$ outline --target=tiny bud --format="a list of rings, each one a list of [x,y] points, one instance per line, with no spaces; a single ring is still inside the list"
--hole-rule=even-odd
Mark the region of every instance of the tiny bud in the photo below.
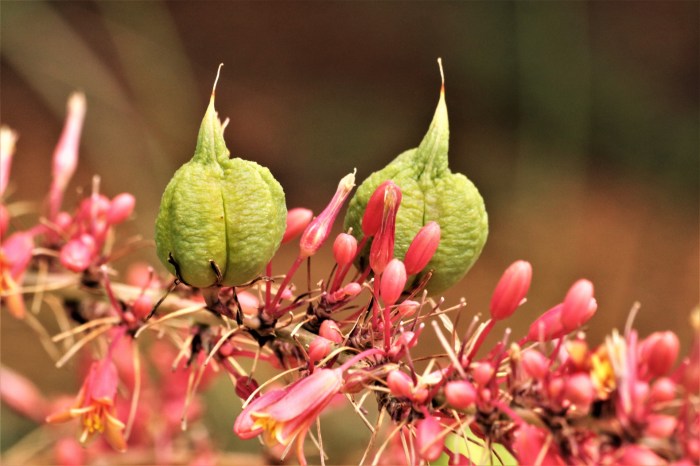
[[[407,278],[404,263],[397,259],[392,259],[387,265],[381,276],[380,287],[380,296],[386,305],[390,306],[397,302],[405,286]]]
[[[256,380],[250,377],[245,376],[241,376],[236,378],[236,382],[235,391],[237,395],[240,399],[247,400],[251,395],[259,386]],[[256,397],[260,396],[259,391]]]
[[[111,225],[115,225],[123,222],[129,218],[133,212],[135,204],[135,197],[129,193],[121,193],[114,197],[110,203],[110,206],[107,212],[107,222]]]
[[[413,382],[411,377],[407,374],[397,369],[389,373],[386,380],[388,388],[395,397],[412,399],[413,395]]]
[[[439,422],[434,416],[428,415],[423,419],[419,420],[416,425],[416,444],[420,458],[429,462],[436,461],[442,453],[444,445],[444,438],[441,434],[443,430]]]
[[[404,346],[410,349],[410,348],[414,347],[417,343],[417,339],[415,333],[411,331],[403,331],[397,336],[394,344],[397,346]]]
[[[111,206],[111,201],[105,196],[100,194],[98,195],[94,195],[86,198],[80,203],[77,217],[84,220],[95,218],[103,217],[108,213]]]
[[[342,178],[332,199],[320,215],[313,219],[306,228],[302,234],[300,241],[300,258],[306,258],[315,254],[329,236],[331,228],[345,200],[354,186],[354,172]]]
[[[552,377],[549,381],[547,386],[547,390],[548,394],[551,399],[556,400],[561,396],[565,387],[564,380],[560,377]]]
[[[404,258],[404,262],[406,266],[406,271],[409,276],[417,273],[424,269],[435,253],[438,247],[440,239],[440,227],[436,222],[432,221],[422,227],[413,239],[409,246]]]
[[[59,257],[61,264],[67,269],[77,273],[86,270],[90,265],[97,252],[94,239],[90,235],[84,234],[67,242],[61,249]]]
[[[473,365],[472,371],[472,375],[476,383],[482,386],[486,385],[490,381],[493,376],[495,372],[494,366],[488,362],[478,362]]]
[[[357,250],[357,241],[354,236],[346,233],[341,233],[336,238],[334,242],[333,249],[334,258],[341,267],[351,263],[355,257]]]
[[[661,377],[652,384],[649,395],[649,399],[651,403],[661,403],[673,400],[676,396],[676,392],[677,388],[676,383],[667,377]]]
[[[640,345],[640,358],[642,362],[646,362],[649,373],[653,377],[661,376],[667,374],[670,370],[675,362],[678,355],[680,343],[678,337],[672,331],[665,331],[663,332],[655,332],[648,336]]]
[[[34,237],[32,233],[26,232],[15,232],[2,243],[2,254],[4,257],[4,262],[10,264],[10,274],[14,279],[18,279],[24,272],[27,268],[31,260],[34,246]]]
[[[392,180],[387,180],[378,186],[377,188],[371,196],[366,206],[361,225],[364,236],[374,236],[377,232],[381,224],[384,207],[385,190],[389,184],[394,184]]]
[[[323,337],[319,337],[316,338],[309,344],[308,353],[311,364],[312,363],[319,361],[328,355],[332,351],[333,347],[333,342]]]
[[[351,282],[340,289],[332,293],[328,297],[328,303],[335,303],[343,300],[358,295],[362,291],[362,287],[359,283]]]
[[[286,228],[282,240],[283,244],[292,240],[301,234],[311,221],[313,217],[313,213],[310,209],[302,208],[294,208],[289,210],[286,217]]]
[[[660,438],[670,438],[673,434],[677,425],[677,420],[675,416],[660,414],[650,414],[646,416],[647,425],[644,432],[648,436]]]
[[[447,383],[444,388],[445,397],[448,403],[455,408],[460,409],[465,409],[473,405],[477,397],[477,392],[473,385],[469,382],[465,380],[455,380]]]
[[[563,303],[555,306],[544,313],[530,325],[527,337],[527,341],[548,341],[553,339],[560,338],[569,333],[563,326],[561,322],[561,314],[563,306]]]
[[[344,337],[338,325],[334,320],[330,319],[325,319],[321,324],[319,330],[319,335],[337,344],[342,344]]]
[[[503,274],[498,283],[492,296],[490,307],[491,318],[495,320],[502,320],[512,315],[517,308],[524,300],[530,286],[532,275],[532,268],[529,262],[520,260],[515,262],[509,266]]]
[[[405,300],[400,304],[398,305],[397,310],[399,317],[403,319],[407,318],[413,315],[417,311],[420,306],[419,302],[411,300]]]
[[[569,290],[563,302],[563,307],[561,313],[561,322],[563,327],[568,333],[579,328],[592,317],[595,312],[597,305],[593,297],[593,285],[589,280],[581,279],[574,283]]]
[[[54,220],[54,223],[59,232],[65,233],[68,232],[73,223],[73,218],[68,212],[62,211],[57,214]]]
[[[587,412],[595,396],[595,391],[593,383],[588,375],[583,373],[576,373],[567,378],[564,390],[564,395],[580,412]]]
[[[137,319],[143,319],[148,316],[153,308],[153,301],[151,297],[147,295],[140,295],[134,302],[132,306],[132,312]]]
[[[539,351],[531,349],[524,352],[521,357],[521,365],[525,372],[531,377],[539,380],[543,379],[549,370],[549,359]]]

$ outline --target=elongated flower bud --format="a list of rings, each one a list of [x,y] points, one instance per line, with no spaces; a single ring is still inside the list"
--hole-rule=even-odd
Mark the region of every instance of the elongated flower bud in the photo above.
[[[413,275],[423,270],[436,252],[440,241],[440,227],[437,222],[431,221],[421,228],[414,238],[409,246],[404,259],[407,275]]]
[[[53,178],[49,194],[49,213],[51,220],[58,213],[64,192],[77,167],[79,142],[83,124],[86,107],[85,97],[81,92],[70,95],[67,106],[67,116],[61,137],[54,151],[52,173]]]
[[[419,421],[416,426],[416,444],[418,451],[418,455],[424,460],[429,462],[437,460],[442,453],[445,439],[441,436],[442,428],[437,420],[434,416],[428,415],[425,418]]]
[[[389,185],[397,186],[391,180],[387,180],[378,186],[370,197],[366,207],[362,218],[361,227],[364,236],[374,236],[378,231],[381,224],[384,208],[385,191]]]
[[[532,268],[529,262],[520,260],[515,262],[509,266],[503,274],[498,283],[492,296],[490,307],[491,318],[495,320],[502,320],[512,315],[517,308],[524,300],[530,286],[532,275]]]
[[[394,255],[395,229],[396,216],[402,197],[400,189],[392,183],[388,183],[385,190],[384,203],[384,207],[381,224],[378,232],[372,243],[370,250],[369,262],[372,270],[375,274],[381,274]]]
[[[669,372],[676,360],[678,355],[680,343],[678,338],[672,331],[666,331],[662,332],[655,332],[648,336],[640,345],[640,357],[643,362],[646,362],[650,376],[655,377],[665,375]]]
[[[411,377],[407,374],[399,370],[394,370],[388,374],[386,381],[389,389],[394,396],[401,398],[412,398],[413,384]]]
[[[354,236],[346,233],[341,233],[335,239],[333,247],[333,253],[336,261],[340,266],[344,266],[352,262],[357,252],[357,241]]]
[[[563,326],[561,322],[561,314],[563,307],[563,303],[560,303],[544,313],[530,325],[527,340],[532,341],[548,341],[553,339],[560,338],[569,333]]]
[[[311,221],[303,233],[300,242],[300,258],[305,258],[315,254],[328,237],[332,226],[339,212],[341,207],[354,186],[354,172],[342,178],[339,183],[335,194],[330,202],[320,215]]]
[[[335,343],[339,344],[343,342],[344,337],[338,325],[334,320],[330,319],[325,319],[321,324],[319,330],[319,335]]]
[[[300,235],[306,228],[313,218],[313,213],[310,209],[302,208],[294,208],[288,211],[286,219],[286,228],[282,240],[283,244],[288,242]]]
[[[2,126],[0,129],[0,195],[1,197],[8,185],[12,161],[15,151],[15,147],[18,137],[17,133],[6,126]]]
[[[124,222],[133,212],[135,204],[135,197],[129,193],[121,193],[113,198],[110,204],[109,209],[107,212],[107,222],[111,225],[115,225]]]
[[[584,278],[574,283],[568,291],[563,303],[563,307],[561,313],[561,324],[568,333],[577,329],[591,318],[595,312],[597,305],[593,308],[592,301],[594,302],[593,293],[593,284]]]
[[[380,288],[380,295],[386,305],[390,306],[397,302],[405,286],[407,278],[405,267],[403,263],[397,259],[392,259],[386,267],[381,277]]]

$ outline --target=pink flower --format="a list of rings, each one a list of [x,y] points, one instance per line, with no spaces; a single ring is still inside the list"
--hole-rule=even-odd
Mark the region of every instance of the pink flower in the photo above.
[[[409,246],[404,258],[404,262],[406,266],[406,271],[409,276],[417,273],[424,269],[428,263],[432,258],[438,247],[441,233],[440,227],[436,222],[432,221],[422,227],[413,239]]]
[[[334,257],[339,266],[344,266],[350,264],[356,255],[357,249],[357,241],[354,236],[347,233],[340,233],[334,241],[333,250]]]
[[[380,279],[380,296],[383,300],[386,306],[390,306],[397,302],[405,286],[407,278],[405,266],[399,259],[392,259],[387,265]],[[390,325],[387,321],[386,325]]]
[[[286,219],[286,228],[283,236],[282,243],[287,243],[301,234],[311,221],[313,217],[313,213],[310,209],[302,208],[294,208],[288,211]]]
[[[396,186],[391,180],[387,180],[378,186],[369,199],[362,219],[361,227],[364,235],[368,237],[376,234],[379,229],[382,219],[384,208],[384,202],[386,189],[390,185]]]
[[[300,258],[305,258],[314,255],[329,236],[331,228],[344,202],[354,186],[354,173],[351,173],[340,180],[337,190],[332,199],[320,215],[313,219],[303,232],[300,242]]]
[[[46,422],[51,423],[66,422],[79,416],[82,427],[79,439],[83,446],[98,434],[102,434],[109,444],[116,450],[122,452],[126,450],[126,442],[124,436],[124,424],[115,417],[115,400],[118,383],[117,368],[111,360],[94,361],[72,407],[65,411],[52,414],[46,418]]]
[[[234,431],[241,439],[249,439],[261,434],[266,444],[273,446],[280,444],[286,446],[296,439],[298,461],[303,465],[307,464],[303,450],[304,440],[309,429],[316,419],[340,391],[343,384],[342,369],[318,369],[312,374],[297,381],[283,389],[270,391],[250,403],[237,418],[234,425]]]
[[[70,240],[61,249],[59,259],[62,265],[69,270],[77,273],[82,272],[90,266],[97,253],[95,241],[91,235],[83,234],[78,237]]]
[[[560,318],[563,327],[567,333],[577,329],[590,319],[597,309],[597,305],[593,296],[593,284],[588,280],[584,279],[580,279],[571,286],[564,300]]]
[[[107,222],[111,225],[115,225],[124,222],[133,212],[135,204],[135,197],[129,193],[120,193],[111,200],[109,208],[107,212]]]
[[[383,212],[379,230],[372,242],[370,249],[369,263],[372,270],[375,274],[381,274],[394,255],[395,227],[396,217],[401,201],[402,196],[400,188],[392,182],[386,185],[384,192]]]
[[[501,320],[510,316],[524,300],[530,286],[532,275],[532,268],[529,262],[519,260],[510,265],[503,274],[496,287],[493,294],[490,305],[490,311],[492,319],[497,320]]]

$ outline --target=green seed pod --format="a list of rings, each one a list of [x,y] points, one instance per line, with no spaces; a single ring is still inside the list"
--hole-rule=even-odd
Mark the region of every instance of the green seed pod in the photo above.
[[[286,207],[283,189],[268,169],[254,162],[230,157],[223,136],[224,126],[219,119],[214,106],[214,91],[200,128],[194,157],[177,170],[164,191],[156,224],[155,237],[158,257],[169,271],[191,286],[202,288],[214,285],[231,286],[240,285],[257,277],[279,247],[286,225]]]
[[[371,174],[357,189],[349,205],[345,220],[345,229],[352,227],[354,233],[360,240],[362,236],[361,223],[365,208],[371,195],[380,184],[390,179],[400,187],[403,197],[396,217],[395,257],[403,259],[410,243],[420,228],[430,221],[436,221],[441,229],[441,238],[437,251],[424,270],[408,283],[414,283],[430,270],[434,272],[427,288],[431,294],[440,293],[461,279],[477,259],[483,249],[488,233],[488,219],[483,200],[474,184],[462,174],[451,172],[448,166],[448,151],[449,129],[443,84],[435,113],[427,133],[418,147],[403,152],[384,168]],[[367,266],[370,241],[359,260],[361,268]]]

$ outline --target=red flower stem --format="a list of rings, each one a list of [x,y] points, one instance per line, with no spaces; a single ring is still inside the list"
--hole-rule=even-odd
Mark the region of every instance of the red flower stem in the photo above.
[[[496,322],[495,320],[489,320],[485,327],[479,335],[476,342],[467,357],[467,361],[470,362],[475,355],[478,350],[483,343],[483,342],[494,326]]]
[[[288,271],[283,280],[272,302],[267,307],[267,311],[273,318],[277,318],[282,314],[278,312],[277,313],[275,308],[277,307],[281,299],[282,294],[290,282],[292,277],[302,263],[305,258],[298,256]]]
[[[374,302],[372,306],[372,326],[373,332],[379,330],[378,316],[379,298],[379,277],[375,277],[374,283],[374,287],[373,292]]]

